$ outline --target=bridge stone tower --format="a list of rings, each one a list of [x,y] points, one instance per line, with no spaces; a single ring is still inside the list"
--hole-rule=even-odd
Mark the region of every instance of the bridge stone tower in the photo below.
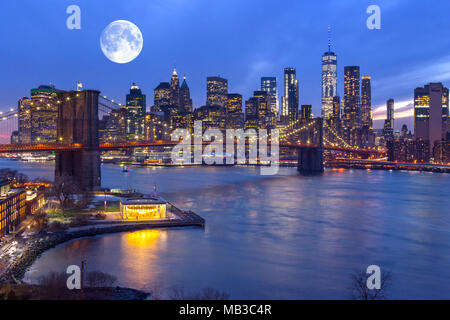
[[[93,90],[86,90],[82,91],[75,91],[63,92],[58,95],[59,111],[58,115],[57,132],[59,143],[78,143],[82,145],[82,150],[56,152],[55,172],[55,183],[74,183],[80,190],[85,191],[98,190],[101,186],[101,172],[100,167],[101,163],[100,156],[98,126],[98,100],[100,92]]]
[[[310,121],[316,121],[313,127],[312,133],[314,137],[314,143],[319,147],[313,148],[306,148],[308,147],[298,149],[298,171],[306,173],[319,173],[324,171],[324,165],[323,163],[324,159],[323,152],[324,154],[323,139],[323,118],[316,118]]]

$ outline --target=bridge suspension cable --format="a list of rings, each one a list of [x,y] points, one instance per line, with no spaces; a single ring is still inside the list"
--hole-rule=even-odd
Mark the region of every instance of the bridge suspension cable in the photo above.
[[[357,150],[360,149],[356,146],[352,146],[346,142],[343,138],[336,133],[334,129],[333,129],[329,126],[328,125],[325,120],[324,125],[324,127],[330,131],[337,139],[338,140],[342,143],[345,148],[348,148]],[[333,145],[335,144],[330,144]]]
[[[120,103],[118,103],[113,100],[109,99],[105,96],[99,96],[99,105],[100,105],[111,110],[115,110],[122,107],[123,105]],[[104,102],[102,101],[100,100],[104,100]],[[114,107],[110,106],[113,105]]]
[[[294,129],[291,131],[287,133],[284,133],[280,135],[280,140],[282,139],[286,139],[293,135],[308,129],[312,126],[316,124],[314,121],[312,121],[308,123],[299,128]],[[295,123],[298,123],[299,121],[300,120],[296,120]],[[289,127],[290,126],[286,127],[289,128]]]

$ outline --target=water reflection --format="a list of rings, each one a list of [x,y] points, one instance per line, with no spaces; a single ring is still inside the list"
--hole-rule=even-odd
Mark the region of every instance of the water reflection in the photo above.
[[[125,283],[135,283],[136,285],[149,284],[155,281],[161,273],[160,267],[160,263],[158,260],[158,252],[166,250],[167,231],[163,230],[145,230],[121,234],[118,245],[120,254],[116,255],[118,264],[122,270],[126,270],[125,274],[122,275],[121,280]]]
[[[123,245],[130,249],[144,248],[151,249],[157,249],[160,240],[162,242],[166,241],[167,235],[165,230],[161,231],[161,230],[152,229],[154,230],[145,230],[134,232],[126,233],[124,239],[125,243]]]
[[[450,217],[447,213],[450,202],[448,195],[450,184],[449,175],[424,173],[354,170],[328,170],[323,175],[299,176],[294,168],[281,168],[279,176],[260,176],[258,168],[225,168],[213,167],[191,168],[135,168],[125,176],[118,167],[106,164],[102,169],[103,186],[108,187],[135,188],[142,192],[152,193],[154,183],[162,195],[182,208],[191,209],[206,219],[206,230],[194,228],[189,229],[163,230],[159,232],[115,234],[76,241],[48,251],[33,265],[34,277],[52,270],[61,270],[68,262],[88,259],[88,268],[105,268],[120,279],[120,284],[147,290],[156,282],[163,282],[164,286],[183,284],[190,290],[210,286],[230,293],[233,298],[271,299],[275,298],[347,298],[351,272],[375,264],[392,271],[394,281],[388,295],[392,298],[450,298]]]

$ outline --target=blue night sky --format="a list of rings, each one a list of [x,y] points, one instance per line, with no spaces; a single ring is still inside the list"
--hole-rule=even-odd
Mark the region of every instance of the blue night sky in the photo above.
[[[187,75],[195,108],[206,103],[206,76],[219,75],[229,80],[229,91],[240,93],[247,99],[259,88],[261,75],[278,77],[279,98],[282,94],[283,67],[296,66],[300,87],[300,104],[312,104],[314,113],[320,115],[321,81],[321,56],[327,48],[327,25],[332,25],[332,49],[338,56],[339,95],[343,96],[343,69],[345,65],[360,65],[362,75],[372,75],[372,102],[377,120],[386,117],[382,107],[388,98],[394,98],[398,103],[398,117],[408,116],[408,102],[412,100],[413,89],[432,81],[441,81],[450,86],[450,45],[449,22],[450,2],[446,0],[435,0],[428,2],[413,0],[322,0],[309,1],[289,0],[129,0],[125,1],[87,0],[10,0],[0,2],[2,49],[0,53],[2,64],[0,75],[0,111],[16,106],[18,98],[29,95],[30,88],[52,83],[61,89],[75,89],[76,81],[81,81],[86,88],[98,89],[105,95],[123,103],[132,82],[136,82],[147,96],[148,108],[153,102],[153,89],[162,81],[169,81],[174,64],[180,76]],[[136,24],[143,33],[144,47],[139,57],[129,64],[116,64],[108,60],[100,49],[99,38],[103,29],[113,20],[128,20]],[[367,30],[366,25],[366,8],[372,4],[380,5],[382,13],[381,30]],[[72,4],[81,6],[81,30],[67,30],[66,25],[66,7]],[[403,123],[411,124],[410,118],[397,121],[397,129]],[[381,127],[381,121],[376,121],[376,127]]]

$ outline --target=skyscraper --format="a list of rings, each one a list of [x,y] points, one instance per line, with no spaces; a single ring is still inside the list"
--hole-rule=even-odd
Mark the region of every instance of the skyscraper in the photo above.
[[[392,140],[394,137],[394,99],[390,99],[386,101],[387,113],[387,117],[385,121],[383,132],[383,133],[385,140]]]
[[[359,128],[362,123],[360,103],[360,66],[345,66],[344,69],[344,100],[343,121],[344,127],[347,129]]]
[[[146,95],[142,94],[141,90],[134,82],[130,88],[130,92],[126,96],[125,119],[126,127],[126,138],[130,141],[143,139],[145,131],[144,125],[146,110]]]
[[[227,128],[229,128],[238,129],[243,127],[244,117],[243,113],[242,112],[242,95],[238,94],[236,94],[230,93],[232,94],[228,94],[227,109],[226,107],[227,113]]]
[[[258,109],[259,99],[255,97],[250,97],[245,103],[245,129],[254,128],[254,129],[258,128],[258,124],[259,120],[258,115]]]
[[[18,104],[19,114],[19,140],[23,143],[32,143],[57,142],[58,97],[57,96],[61,91],[52,86],[41,85],[37,88],[31,90],[31,94],[29,99],[27,98],[20,99]]]
[[[179,92],[180,100],[180,107],[183,112],[192,112],[193,110],[193,105],[192,100],[190,96],[190,90],[187,84],[186,79],[186,75],[185,77],[184,75],[182,84]]]
[[[170,84],[170,105],[176,107],[180,107],[180,88],[179,79],[177,73],[176,68],[174,68]]]
[[[336,132],[340,134],[341,134],[342,130],[341,121],[341,100],[339,96],[335,96],[334,98],[333,96],[332,109],[332,117],[328,120],[329,124],[330,127]],[[330,134],[330,130],[325,130],[325,134],[327,135],[327,139],[329,139],[329,141],[337,142],[337,138],[336,135]]]
[[[227,113],[241,113],[242,111],[242,95],[240,94],[230,93],[229,95],[228,93],[227,106]]]
[[[312,117],[312,105],[302,105],[301,108],[301,117],[304,119],[311,119]]]
[[[154,107],[152,111],[156,112],[160,112],[162,111],[162,107],[165,107],[170,105],[171,97],[171,87],[169,83],[167,82],[161,82],[154,90]]]
[[[373,127],[372,115],[371,104],[371,77],[369,76],[362,76],[361,97],[361,103],[362,123],[363,127],[369,129],[370,131]]]
[[[272,113],[271,112],[270,108],[271,96],[265,91],[254,91],[254,96],[257,100],[258,101],[257,106],[258,128],[264,128],[269,124],[271,117],[270,117]]]
[[[105,115],[99,124],[102,130],[98,132],[102,141],[126,141],[126,106],[122,106],[120,109],[112,110],[110,114],[106,116]]]
[[[18,110],[19,116],[18,121],[19,143],[26,144],[31,144],[31,133],[32,113],[31,115],[32,107],[32,100],[27,97],[24,97],[18,101]]]
[[[340,120],[341,118],[341,101],[339,96],[335,96],[334,98],[333,96],[333,107],[332,118],[334,118],[336,120]]]
[[[264,91],[268,93],[269,99],[269,106],[270,112],[271,112],[276,115],[278,112],[278,97],[277,82],[276,77],[262,77],[261,80],[261,91]]]
[[[299,86],[298,81],[296,77],[296,68],[284,68],[284,95],[282,101],[282,106],[281,115],[284,119],[288,119],[288,121],[294,121],[298,118],[299,106]]]
[[[394,108],[394,99],[391,99],[387,100],[387,121],[388,121],[391,128],[394,129],[394,117],[395,113]]]
[[[421,139],[429,143],[430,153],[432,155],[435,143],[445,139],[449,131],[449,92],[448,88],[444,87],[442,83],[431,83],[422,87],[414,89],[414,133],[415,139]]]
[[[328,51],[323,54],[322,59],[322,115],[325,120],[332,118],[333,108],[333,99],[337,94],[337,57],[335,53],[331,51],[331,39],[329,36],[328,43]]]
[[[223,78],[217,77],[207,77],[207,103],[206,101],[207,106],[217,105],[225,108],[228,100],[228,80]]]

